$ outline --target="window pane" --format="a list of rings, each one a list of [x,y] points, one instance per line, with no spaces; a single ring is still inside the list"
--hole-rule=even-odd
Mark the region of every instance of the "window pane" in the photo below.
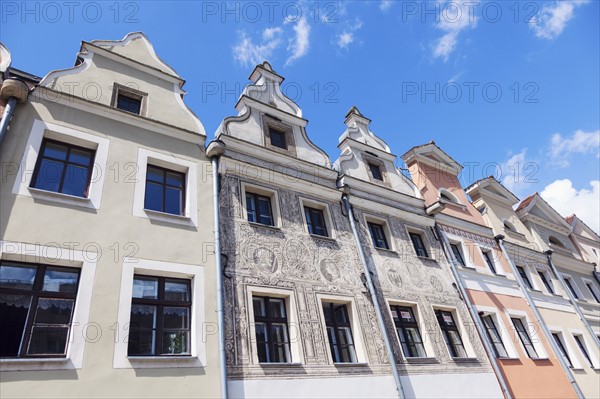
[[[88,177],[89,171],[87,167],[84,167],[72,165],[68,165],[66,173],[64,178],[63,185],[61,191],[62,193],[81,197],[85,197],[88,181]]]
[[[285,308],[285,301],[284,299],[276,298],[270,298],[269,300],[269,304],[270,316],[273,318],[284,318],[286,317]]]
[[[271,211],[271,206],[270,199],[266,197],[258,197],[258,201],[260,217],[260,223],[267,225],[273,225]]]
[[[324,317],[327,324],[333,323],[333,316],[332,311],[331,304],[327,303],[324,303],[323,306]]]
[[[258,357],[260,362],[269,362],[268,353],[267,336],[267,332],[266,323],[255,323],[255,334],[257,343],[257,347]]]
[[[189,309],[180,307],[164,307],[163,312],[163,325],[164,329],[189,329]]]
[[[146,185],[145,199],[145,203],[144,208],[161,212],[163,211],[163,186],[153,183],[147,182]]]
[[[18,355],[18,353],[26,321],[30,306],[31,296],[25,295],[16,295],[0,294],[0,357],[13,357]]]
[[[59,160],[66,160],[67,150],[67,146],[56,143],[50,142],[46,142],[43,154],[44,157],[48,157],[53,158]]]
[[[128,340],[128,355],[153,355],[155,352],[155,330],[146,330],[130,329]]]
[[[36,179],[34,187],[40,189],[49,191],[58,192],[63,171],[64,165],[62,162],[45,159],[43,159],[40,165]]]
[[[135,276],[133,283],[133,298],[154,299],[158,297],[158,278]]]
[[[166,187],[166,201],[165,208],[164,212],[177,215],[182,215],[182,191],[183,190],[169,187]]]
[[[37,269],[35,266],[15,266],[3,264],[0,268],[0,288],[6,288],[30,290],[32,289]]]
[[[375,164],[369,163],[369,167],[371,171],[372,176],[374,179],[382,181],[383,179],[380,167],[379,166]]]
[[[346,305],[334,305],[336,322],[340,324],[348,324],[349,322],[348,315],[346,307]]]
[[[255,317],[266,317],[266,306],[265,302],[266,302],[265,298],[259,297],[253,297],[253,299],[254,313]]]
[[[141,104],[140,100],[129,97],[119,93],[117,101],[117,108],[126,111],[136,114],[140,113]]]
[[[164,183],[164,172],[162,169],[154,167],[148,165],[147,170],[146,180],[158,183]]]
[[[170,331],[163,333],[163,347],[162,354],[189,354],[189,333],[186,331]]]
[[[74,303],[74,300],[66,299],[39,298],[34,323],[37,324],[69,324],[71,321],[72,312]]]
[[[29,346],[27,353],[30,354],[65,354],[69,327],[59,327],[33,326]]]
[[[285,133],[276,129],[272,128],[269,128],[270,137],[271,145],[284,149],[288,149],[287,148],[285,137]]]
[[[179,173],[166,172],[166,181],[167,185],[173,186],[178,188],[182,188],[183,186],[183,175]]]
[[[190,296],[189,293],[189,283],[185,282],[170,280],[165,280],[165,291],[164,296],[165,300],[182,301],[189,301]]]
[[[77,149],[72,149],[69,156],[69,162],[84,166],[89,166],[92,158],[92,154],[94,154],[90,151],[85,151]]]
[[[77,292],[79,274],[76,272],[65,271],[64,269],[59,269],[47,268],[45,272],[42,290],[48,292],[75,293]]]
[[[147,329],[151,329],[156,328],[156,307],[147,305],[139,305],[133,304],[131,311],[130,325],[130,329],[138,329],[142,328]]]

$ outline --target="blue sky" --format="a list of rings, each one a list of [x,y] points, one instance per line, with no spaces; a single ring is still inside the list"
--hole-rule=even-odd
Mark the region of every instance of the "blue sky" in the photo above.
[[[43,77],[50,70],[72,66],[81,40],[120,39],[131,31],[144,31],[160,56],[186,79],[186,103],[200,116],[210,137],[224,117],[234,114],[234,105],[255,63],[266,59],[286,79],[283,90],[303,108],[309,136],[335,160],[338,156],[337,139],[344,129],[344,115],[353,104],[373,121],[371,127],[399,156],[414,146],[433,140],[466,167],[461,179],[464,185],[493,173],[521,198],[538,190],[563,216],[575,212],[598,232],[600,224],[600,78],[600,2],[593,0],[564,1],[438,1],[300,2],[104,2],[1,2],[0,38],[13,54],[13,66]]]

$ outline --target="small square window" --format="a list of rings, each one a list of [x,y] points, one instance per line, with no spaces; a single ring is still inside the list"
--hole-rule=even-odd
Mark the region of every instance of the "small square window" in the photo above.
[[[185,174],[156,166],[148,165],[146,176],[146,184],[144,205],[144,209],[167,213],[177,215],[183,215],[185,206]]]
[[[389,249],[389,245],[384,231],[384,225],[375,223],[367,222],[369,229],[374,246],[378,248]]]
[[[371,174],[372,178],[376,180],[383,181],[383,177],[380,166],[374,163],[369,162],[368,164]]]
[[[409,235],[417,255],[417,256],[422,257],[428,257],[428,253],[423,240],[422,236],[418,233],[410,232]]]
[[[285,132],[269,126],[269,134],[271,145],[282,149],[287,150],[286,134]]]
[[[309,233],[313,235],[317,235],[321,236],[328,237],[327,227],[325,221],[324,212],[323,210],[305,206],[304,209],[306,221]]]
[[[271,198],[266,196],[250,192],[246,192],[246,202],[247,218],[249,222],[262,224],[269,226],[274,226],[274,221],[271,202]]]
[[[117,95],[116,108],[135,114],[139,115],[141,111],[141,106],[142,98],[137,96],[130,95],[120,92]]]

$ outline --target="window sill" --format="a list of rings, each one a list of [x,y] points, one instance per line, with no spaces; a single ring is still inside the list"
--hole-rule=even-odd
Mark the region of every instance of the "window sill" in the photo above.
[[[144,211],[149,220],[153,220],[170,223],[181,224],[181,225],[194,226],[191,218],[187,216],[171,214],[169,213],[152,210],[144,209]]]
[[[382,247],[372,247],[375,249],[379,251],[381,251],[385,253],[393,254],[394,255],[398,255],[398,254],[395,250],[391,249],[387,249]]]
[[[309,233],[310,236],[315,239],[321,239],[332,242],[336,242],[338,241],[334,238],[327,236],[323,236]]]
[[[497,357],[498,360],[515,361],[520,360],[520,358],[518,357],[512,357],[509,356],[505,357]]]
[[[429,257],[430,256],[424,257],[426,256],[421,256],[417,255],[417,258],[430,261],[437,262],[436,259]]]
[[[127,356],[126,358],[129,362],[131,368],[155,368],[180,367],[184,368],[199,367],[204,367],[197,356],[183,355],[168,355],[164,356]]]
[[[547,361],[550,359],[547,357],[540,357],[538,358],[530,358],[531,360],[536,361]]]
[[[71,359],[66,357],[62,357],[60,358],[6,358],[0,359],[0,371],[4,372],[13,371],[55,370],[68,369],[74,369]]]
[[[72,195],[50,191],[36,188],[32,187],[28,187],[31,196],[35,199],[50,201],[65,204],[72,205],[89,208],[93,208],[93,206],[90,198],[86,197],[80,197]]]
[[[364,367],[368,366],[368,363],[364,362],[334,362],[333,365],[337,367]]]
[[[437,358],[433,357],[406,357],[405,360],[410,364],[439,364],[439,362]]]
[[[257,228],[264,228],[273,230],[277,231],[281,231],[281,227],[277,226],[268,225],[254,222],[249,222],[248,220],[248,224],[252,227]]]
[[[457,363],[479,363],[479,359],[475,357],[452,357],[452,360]]]
[[[303,366],[303,364],[299,362],[284,362],[278,363],[274,362],[270,363],[264,362],[259,362],[258,365],[262,367],[272,368],[283,367],[299,367]]]

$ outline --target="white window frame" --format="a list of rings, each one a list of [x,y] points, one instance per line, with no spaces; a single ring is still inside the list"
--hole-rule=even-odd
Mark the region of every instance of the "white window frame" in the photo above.
[[[572,337],[571,339],[566,338],[573,334],[567,333],[563,327],[559,326],[548,326],[548,328],[552,334],[558,334],[559,338],[568,354],[570,360],[572,364],[572,369],[579,370],[583,369],[581,361],[575,350],[577,344]],[[557,353],[557,356],[562,356],[562,353]],[[578,346],[577,348],[577,352],[580,352]],[[551,338],[554,339],[554,337]]]
[[[506,350],[508,357],[502,359],[519,359],[519,355],[512,339],[510,331],[508,330],[504,321],[501,316],[502,312],[498,309],[494,307],[475,305],[475,307],[478,313],[482,313],[479,317],[487,316],[491,316],[495,324],[495,325],[501,336],[502,342]],[[482,328],[486,331],[486,326],[482,324]],[[508,320],[510,321],[510,317]]]
[[[35,370],[51,370],[82,369],[86,342],[92,344],[100,339],[102,330],[100,325],[89,321],[90,312],[96,269],[96,264],[100,257],[99,253],[91,251],[77,250],[73,247],[45,246],[37,244],[7,241],[0,241],[0,260],[15,261],[40,264],[72,267],[80,269],[79,284],[76,297],[75,307],[73,311],[72,325],[69,336],[66,358],[34,358],[0,359],[0,366],[2,371]]]
[[[574,277],[571,275],[560,272],[559,273],[561,277],[562,278],[566,280],[570,280],[571,284],[571,285],[575,291],[578,297],[577,301],[587,302],[587,296],[583,294],[577,283],[575,281]],[[569,290],[568,286],[564,289]],[[566,292],[567,296],[568,298],[568,292],[567,294]],[[565,284],[566,286],[566,281]]]
[[[396,247],[393,239],[392,238],[391,230],[389,226],[389,223],[386,219],[369,214],[363,214],[363,217],[367,231],[368,235],[369,241],[372,247],[379,250],[390,251],[396,251]],[[385,237],[389,247],[389,250],[381,247],[377,247],[373,245],[373,239],[369,228],[368,223],[377,224],[382,226]]]
[[[541,341],[536,335],[543,334],[543,332],[540,326],[536,332],[535,330],[535,335],[532,334],[531,327],[538,324],[533,322],[525,310],[505,309],[505,314],[507,315],[507,319],[510,323],[510,328],[512,331],[511,337],[512,343],[518,345],[520,348],[524,357],[525,358],[533,360],[548,360],[548,353]],[[532,343],[537,353],[538,358],[534,359],[529,358],[526,350],[512,322],[511,318],[516,318],[521,319],[524,325],[527,329],[527,332]]]
[[[149,260],[125,257],[122,266],[121,282],[116,333],[119,339],[115,339],[113,367],[117,369],[134,368],[206,367],[206,343],[209,339],[213,341],[217,339],[218,331],[216,323],[207,323],[205,315],[205,298],[204,267],[200,265],[181,264]],[[192,297],[190,328],[190,356],[128,356],[128,349],[127,334],[129,326],[132,300],[134,274],[139,274],[186,279],[190,280],[192,292]]]
[[[489,274],[496,275],[506,276],[506,273],[501,263],[499,258],[494,255],[497,253],[501,253],[492,247],[479,244],[477,247],[479,251],[479,255],[480,255],[483,262],[483,265],[485,269]],[[496,270],[495,274],[491,271],[486,261],[483,253],[484,251],[490,253],[491,260]]]
[[[312,237],[317,238],[331,239],[334,240],[336,239],[336,233],[333,227],[333,223],[330,211],[329,206],[326,202],[315,200],[303,197],[299,197],[300,206],[301,212],[301,216],[303,223],[304,231]],[[305,206],[313,208],[322,210],[324,215],[325,224],[327,229],[328,236],[323,236],[311,234],[308,229],[308,225],[306,220],[305,209],[304,211]]]
[[[465,243],[461,240],[457,239],[449,238],[449,243],[452,245],[457,245],[464,261],[465,265],[461,267],[475,269],[475,266],[472,259],[471,253],[465,250]],[[452,248],[448,248],[451,250],[452,252]]]
[[[574,336],[573,337],[573,341],[575,341],[575,336],[579,336],[581,338],[593,365],[591,368],[596,370],[600,370],[600,360],[598,356],[598,352],[597,347],[594,341],[588,338],[589,334],[588,333],[578,329],[569,329],[570,335]],[[577,352],[582,365],[586,367],[590,367],[585,356],[581,351],[576,341],[572,343]],[[592,347],[595,350],[591,350]]]
[[[600,291],[594,282],[590,279],[589,279],[582,277],[581,279],[586,287],[586,291],[588,295],[589,301],[592,303],[600,304],[600,302],[596,301],[596,300],[590,291],[590,287],[587,285],[590,284],[592,289],[596,295],[597,298],[600,299]]]
[[[272,215],[274,225],[270,226],[255,222],[249,222],[249,223],[269,228],[281,228],[282,226],[281,215],[279,207],[279,199],[277,190],[272,189],[246,182],[241,182],[241,189],[242,195],[241,202],[241,206],[243,214],[242,216],[244,220],[248,221],[246,199],[246,192],[253,193],[268,197],[270,198]]]
[[[469,335],[457,308],[441,304],[432,304],[433,312],[438,336],[446,352],[451,359],[466,360],[478,358],[473,347],[473,343],[469,340]],[[463,358],[459,357],[453,357],[448,348],[444,339],[441,327],[434,312],[437,310],[446,311],[451,313],[458,327],[460,336],[467,356]]]
[[[451,191],[446,188],[440,188],[438,191],[438,200],[444,200],[441,195],[443,194],[450,198],[450,204],[458,205],[459,206],[464,207],[464,203],[463,205],[460,200]]]
[[[418,302],[390,299],[386,299],[387,305],[387,310],[394,329],[397,342],[400,347],[401,356],[406,359],[420,359],[424,360],[429,359],[436,359],[435,353],[435,349],[432,344],[434,340],[430,339],[431,331],[422,327],[427,327],[421,316],[421,308]],[[390,306],[400,306],[409,307],[413,310],[413,314],[417,323],[425,351],[427,356],[425,357],[406,357],[401,347],[400,338],[397,333],[395,323],[394,325],[393,317]]]
[[[250,339],[252,351],[252,364],[273,365],[305,364],[304,355],[301,343],[302,339],[299,319],[294,291],[276,288],[260,286],[247,286],[248,315]],[[281,298],[285,300],[288,329],[288,337],[290,344],[290,361],[286,363],[260,363],[258,356],[258,352],[256,344],[256,337],[253,301],[253,296],[267,296],[275,298]]]
[[[363,337],[361,325],[360,326],[358,311],[354,297],[340,296],[325,294],[317,294],[317,299],[319,306],[319,311],[323,333],[326,344],[329,364],[342,365],[346,365],[367,364],[368,360],[367,358],[366,347]],[[350,321],[357,361],[356,363],[334,363],[329,345],[327,329],[322,304],[325,302],[332,303],[344,304],[347,306],[348,314]]]
[[[541,283],[540,288],[541,288],[550,295],[556,295],[558,291],[557,292],[557,287],[552,277],[552,273],[550,271],[537,268],[535,268]],[[548,282],[548,283],[552,288],[554,292],[549,292],[545,285],[541,279],[541,275],[543,274]]]
[[[26,196],[56,203],[94,209],[100,209],[104,182],[107,169],[109,143],[108,139],[71,128],[36,119],[33,124],[14,184],[12,194]],[[89,193],[87,198],[30,187],[31,182],[40,152],[42,142],[46,138],[91,149],[95,151],[93,168],[88,191]]]
[[[416,257],[428,259],[435,260],[435,254],[434,249],[431,244],[424,229],[410,225],[410,226],[406,225],[405,227],[407,234],[408,244]],[[416,234],[420,235],[427,252],[428,257],[424,257],[417,255],[416,249],[410,237],[410,233]]]
[[[198,184],[197,175],[198,164],[194,162],[150,150],[141,147],[138,151],[137,169],[135,176],[134,201],[132,214],[135,216],[158,221],[184,225],[198,227],[198,203],[197,186]],[[146,178],[148,164],[180,172],[185,174],[185,215],[175,215],[167,213],[144,209]]]
[[[535,291],[539,291],[542,292],[538,286],[538,282],[533,277],[533,275],[531,271],[532,266],[522,263],[514,266],[516,267],[521,267],[524,271],[532,287],[531,290]],[[524,287],[525,289],[529,289],[528,287]],[[515,271],[518,273],[518,270]],[[516,277],[515,275],[515,279],[516,281]]]

